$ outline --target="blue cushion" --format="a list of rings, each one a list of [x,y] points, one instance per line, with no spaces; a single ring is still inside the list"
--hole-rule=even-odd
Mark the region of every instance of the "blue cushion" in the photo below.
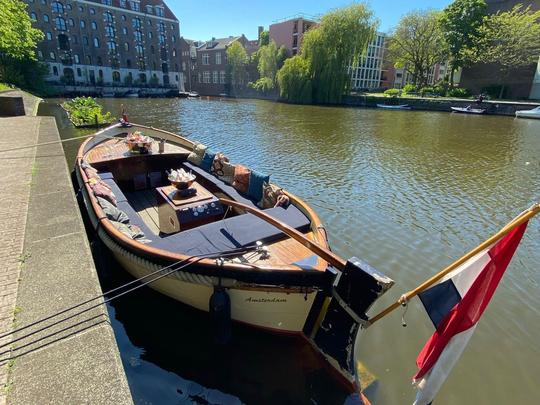
[[[114,177],[112,173],[110,172],[99,172],[98,174],[102,180],[110,179],[114,179]]]
[[[258,202],[262,199],[263,195],[263,183],[269,183],[270,175],[264,175],[259,172],[252,170],[249,179],[248,191],[247,192],[248,196]]]
[[[208,172],[209,172],[212,166],[216,153],[208,149],[206,149],[201,162],[200,167],[204,170]]]

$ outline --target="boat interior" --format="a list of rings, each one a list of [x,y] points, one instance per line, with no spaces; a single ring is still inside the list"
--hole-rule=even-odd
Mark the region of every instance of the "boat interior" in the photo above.
[[[194,158],[196,143],[170,133],[142,126],[123,128],[117,127],[100,131],[96,137],[83,144],[78,163],[83,181],[89,184],[90,176],[86,168],[97,171],[99,178],[113,193],[117,207],[129,217],[129,225],[138,227],[145,237],[135,240],[147,246],[188,256],[209,254],[252,245],[259,241],[265,243],[267,254],[247,254],[235,260],[270,267],[281,266],[299,269],[325,271],[327,264],[298,242],[290,238],[268,222],[240,209],[221,204],[219,199],[226,198],[258,209],[299,231],[315,242],[327,246],[324,231],[316,214],[304,203],[292,194],[285,192],[289,200],[280,206],[269,205],[261,200],[259,195],[244,191],[239,191],[230,178],[221,177],[204,165],[204,155],[200,161]],[[180,195],[168,179],[168,171],[181,168],[195,175],[196,195]],[[138,129],[155,140],[147,153],[133,152],[124,141],[127,134]],[[160,151],[159,139],[166,139]],[[211,154],[206,148],[204,154]],[[89,186],[88,190],[97,190]]]

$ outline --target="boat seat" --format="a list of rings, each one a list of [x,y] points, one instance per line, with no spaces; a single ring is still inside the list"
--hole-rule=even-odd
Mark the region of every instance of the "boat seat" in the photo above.
[[[127,198],[118,186],[115,181],[114,178],[108,178],[106,179],[102,177],[102,181],[108,185],[109,186],[116,197],[118,203],[127,201]]]
[[[159,238],[146,224],[142,218],[134,209],[127,200],[125,201],[118,202],[118,208],[126,213],[130,220],[129,224],[138,226],[144,233],[146,238],[150,240],[154,240]]]
[[[208,224],[172,235],[154,239],[149,245],[158,248],[188,255],[196,255],[209,254],[254,244],[257,241],[268,242],[279,239],[285,236],[281,231],[267,222],[251,214],[248,213]],[[279,207],[267,209],[266,213],[301,232],[309,230],[310,221],[298,208],[291,204],[287,208]]]
[[[213,175],[207,172],[203,169],[189,162],[184,162],[183,165],[187,168],[192,171],[198,176],[202,177],[209,182],[213,184],[221,191],[227,195],[232,199],[236,201],[247,205],[254,208],[257,208],[256,203],[243,194],[242,194],[232,186],[219,179]]]
[[[102,180],[110,179],[114,179],[114,175],[110,172],[100,172],[98,174]]]

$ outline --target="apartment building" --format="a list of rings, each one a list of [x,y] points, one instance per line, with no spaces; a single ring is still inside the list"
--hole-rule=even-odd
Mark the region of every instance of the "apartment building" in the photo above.
[[[180,63],[179,20],[162,0],[67,0],[61,1],[41,0],[25,0],[34,27],[40,29],[45,35],[44,40],[38,44],[38,59],[49,66],[48,82],[84,87],[131,86],[145,86],[183,89],[183,81]]]
[[[308,17],[303,14],[298,14],[298,15],[279,20],[269,26],[269,39],[274,41],[278,46],[283,46],[287,49],[289,56],[296,55],[300,50],[302,40],[304,33],[317,24],[316,18],[312,17]]]
[[[374,38],[368,46],[366,54],[362,56],[356,68],[349,67],[349,71],[351,76],[351,90],[356,91],[360,91],[378,89],[382,87],[383,70],[386,41],[385,40],[386,36],[382,33],[377,33]]]

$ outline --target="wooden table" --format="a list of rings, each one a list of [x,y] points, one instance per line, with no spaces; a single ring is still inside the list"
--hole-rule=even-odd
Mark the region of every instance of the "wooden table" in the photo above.
[[[218,198],[197,182],[194,182],[192,186],[197,192],[194,196],[183,197],[173,185],[156,188],[156,196],[158,208],[159,229],[161,233],[170,234],[195,227],[207,223],[212,222],[223,214],[223,208]]]

